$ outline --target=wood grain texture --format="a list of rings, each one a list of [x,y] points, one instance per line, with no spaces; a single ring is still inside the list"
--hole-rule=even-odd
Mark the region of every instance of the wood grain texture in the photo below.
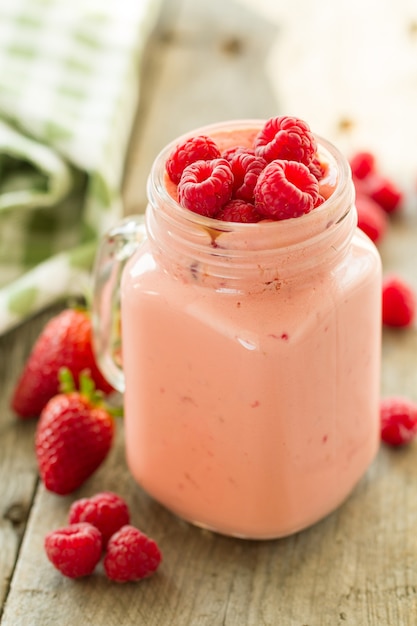
[[[38,477],[33,451],[34,421],[24,422],[17,421],[10,408],[10,401],[13,388],[32,344],[43,322],[48,317],[42,314],[38,319],[0,338],[0,483],[1,487],[0,510],[0,606],[2,606],[6,597],[20,546],[37,485]]]
[[[0,339],[0,605],[4,605],[0,626],[115,626],[137,624],[155,626],[414,626],[417,622],[417,442],[401,452],[382,448],[372,466],[349,499],[334,513],[307,531],[277,541],[255,542],[222,537],[191,526],[176,518],[148,497],[132,480],[125,465],[122,422],[118,423],[117,442],[102,468],[76,493],[66,498],[50,494],[38,483],[33,448],[34,422],[18,423],[8,408],[8,399],[25,358],[45,320],[53,313],[47,312]],[[278,28],[236,2],[220,0],[168,0],[148,50],[139,115],[127,163],[125,195],[127,212],[145,209],[145,178],[157,150],[179,133],[199,124],[235,117],[265,117],[280,110],[261,68]],[[64,578],[48,563],[43,548],[44,534],[65,523],[71,501],[104,489],[117,491],[129,501],[133,522],[154,537],[162,547],[163,563],[155,576],[138,584],[114,585],[107,581],[100,567],[95,575],[79,582]],[[404,393],[417,401],[417,329],[383,333],[382,393]],[[416,254],[417,246],[417,212],[408,210],[394,221],[381,251],[385,271],[394,270],[405,276],[417,290]]]

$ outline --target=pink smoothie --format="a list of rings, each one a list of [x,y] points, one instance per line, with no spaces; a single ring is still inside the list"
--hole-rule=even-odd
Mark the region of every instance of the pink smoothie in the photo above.
[[[123,365],[126,379],[125,408],[127,461],[134,477],[150,495],[182,518],[223,533],[252,538],[269,538],[287,535],[312,524],[335,509],[346,498],[369,466],[378,448],[379,435],[378,418],[380,338],[380,260],[372,243],[356,229],[348,246],[342,245],[340,237],[333,247],[340,250],[333,259],[330,243],[313,242],[306,252],[301,243],[288,252],[280,252],[281,272],[262,266],[262,254],[246,272],[224,262],[227,269],[220,277],[210,271],[210,258],[195,252],[170,262],[170,256],[154,250],[149,240],[125,268],[122,286]],[[200,245],[215,259],[216,252],[235,248],[233,234],[205,228]],[[261,223],[239,230],[236,245],[269,237],[265,229],[279,229],[277,224]],[[310,231],[309,215],[289,220],[285,237],[292,243],[296,232]],[[335,170],[331,167],[325,184],[336,185]],[[246,139],[229,134],[226,143],[241,143]],[[319,207],[316,220],[330,220]],[[316,252],[317,259],[307,256]]]

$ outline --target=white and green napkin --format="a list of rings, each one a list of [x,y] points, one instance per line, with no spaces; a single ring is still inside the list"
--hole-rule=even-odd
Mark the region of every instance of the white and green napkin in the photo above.
[[[0,0],[0,334],[42,308],[69,295],[83,295],[90,284],[90,271],[98,237],[121,217],[121,181],[128,142],[139,94],[139,69],[145,43],[155,20],[161,0]]]

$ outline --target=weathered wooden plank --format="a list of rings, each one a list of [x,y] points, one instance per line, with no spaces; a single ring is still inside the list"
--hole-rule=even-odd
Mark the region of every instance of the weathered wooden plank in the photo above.
[[[0,504],[0,607],[2,606],[7,595],[10,581],[35,492],[38,480],[37,470],[33,450],[33,437],[36,423],[32,420],[24,422],[17,420],[10,408],[10,401],[13,388],[31,347],[49,314],[45,313],[36,317],[29,323],[0,338],[0,489],[1,493]]]
[[[221,537],[189,526],[175,518],[145,496],[129,479],[124,469],[123,456],[119,447],[105,468],[78,495],[93,493],[105,485],[123,494],[131,502],[134,522],[150,532],[160,542],[164,555],[164,562],[158,574],[143,583],[118,586],[108,583],[100,570],[91,578],[76,582],[65,579],[47,563],[42,546],[45,532],[65,521],[70,498],[58,498],[39,489],[2,623],[7,626],[50,625],[105,624],[111,626],[122,623],[205,625],[220,624],[234,625],[319,624],[414,624],[417,609],[416,548],[413,529],[417,515],[414,487],[417,476],[414,447],[399,456],[384,449],[368,475],[348,502],[337,512],[313,528],[293,537],[273,542],[248,542]]]

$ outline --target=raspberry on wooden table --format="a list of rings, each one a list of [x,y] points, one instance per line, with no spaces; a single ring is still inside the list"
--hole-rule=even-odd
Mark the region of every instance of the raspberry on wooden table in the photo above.
[[[130,525],[125,525],[111,537],[107,545],[107,550],[104,559],[104,569],[108,578],[117,582],[125,582],[139,580],[147,577],[153,574],[158,568],[162,559],[162,556],[159,548],[155,541],[136,528]]]
[[[385,177],[374,174],[367,177],[366,182],[369,196],[376,202],[389,214],[396,212],[400,208],[403,198],[403,194],[402,192],[393,181]]]
[[[268,164],[259,176],[254,190],[255,208],[264,217],[279,220],[298,217],[311,211],[314,207],[319,196],[319,188],[317,179],[311,173],[306,165],[295,161],[276,160]]]
[[[254,145],[256,155],[263,157],[266,161],[270,162],[276,159],[303,162],[306,166],[311,162],[317,150],[317,144],[315,138],[306,122],[296,117],[284,116],[269,119],[256,137]]]
[[[222,206],[231,199],[233,188],[233,174],[229,162],[225,159],[220,158],[207,161],[199,160],[186,167],[181,177],[178,187],[178,195],[179,203],[184,207],[198,214],[209,217],[213,217]]]
[[[366,151],[361,151],[354,154],[349,161],[353,177],[357,177],[358,179],[362,179],[366,178],[369,174],[375,171],[375,159],[374,155],[370,152]]]
[[[44,542],[45,551],[50,562],[64,575],[71,578],[78,578],[92,574],[101,557],[102,549],[102,537],[100,531],[93,525],[86,523],[79,523],[52,531],[46,535]]]
[[[395,213],[400,207],[403,200],[403,192],[391,179],[381,174],[377,167],[375,156],[370,152],[363,151],[355,154],[349,160],[355,187],[357,192],[367,196],[377,203],[386,213]]]
[[[84,498],[74,501],[70,507],[68,520],[70,524],[82,522],[87,522],[93,525],[101,532],[103,540],[104,548],[111,536],[123,526],[129,524],[130,520],[130,514],[128,506],[124,499],[112,492],[101,492],[89,498]]]
[[[412,441],[415,437],[417,433],[417,404],[407,398],[398,396],[393,396],[382,399],[380,405],[381,433],[381,440],[392,446],[402,446]]]
[[[388,227],[388,218],[386,212],[374,201],[369,197],[359,192],[356,196],[356,205],[358,217],[358,227],[367,234],[370,239],[376,244],[380,243],[387,231]]]
[[[179,183],[182,174],[185,168],[192,163],[201,160],[210,160],[221,157],[221,155],[216,143],[212,138],[204,135],[200,135],[188,139],[173,150],[166,163],[166,169],[170,178],[175,184]]]
[[[413,289],[405,280],[398,276],[394,275],[389,275],[384,278],[382,286],[382,321],[386,326],[397,327],[408,327],[412,325],[414,321],[416,312],[416,297]]]

